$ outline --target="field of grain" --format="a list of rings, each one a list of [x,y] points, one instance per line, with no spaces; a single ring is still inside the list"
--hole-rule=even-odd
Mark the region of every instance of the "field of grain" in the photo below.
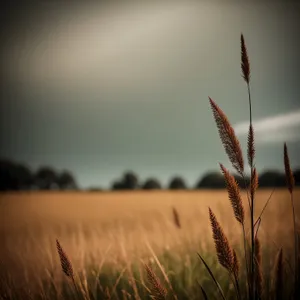
[[[226,273],[217,263],[208,215],[208,206],[213,210],[222,226],[231,244],[239,254],[242,261],[242,238],[240,225],[234,218],[232,209],[226,191],[185,191],[175,192],[161,191],[155,192],[74,193],[30,193],[1,195],[1,208],[0,227],[1,239],[0,256],[3,270],[14,283],[15,288],[30,289],[33,293],[42,288],[45,292],[45,283],[54,286],[56,298],[59,299],[63,292],[63,285],[67,279],[62,272],[56,247],[57,238],[69,257],[78,276],[89,285],[93,287],[91,294],[96,298],[99,293],[112,293],[112,288],[116,298],[125,291],[126,283],[133,290],[129,292],[133,298],[135,282],[142,282],[145,287],[142,262],[152,263],[153,269],[158,270],[155,255],[160,261],[175,284],[174,288],[182,293],[181,300],[185,297],[193,299],[194,280],[208,281],[207,274],[197,256],[197,251],[207,257],[216,272],[226,277]],[[291,203],[287,190],[276,190],[263,216],[259,234],[263,249],[267,251],[268,255],[264,262],[267,267],[272,265],[276,251],[282,246],[287,253],[293,245],[292,218]],[[262,190],[257,193],[256,212],[257,216],[272,191]],[[179,213],[181,229],[174,222],[172,211],[173,206]],[[296,212],[300,213],[300,202],[295,200]],[[243,193],[244,207],[248,207],[246,195]],[[296,190],[295,199],[300,199],[300,190]],[[186,280],[185,287],[181,286]]]

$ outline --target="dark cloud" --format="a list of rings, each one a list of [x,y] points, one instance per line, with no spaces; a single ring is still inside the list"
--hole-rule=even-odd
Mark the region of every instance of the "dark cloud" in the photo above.
[[[78,2],[50,1],[29,2],[24,0],[18,3],[11,1],[1,9],[1,29],[5,65],[2,69],[6,77],[10,76],[1,95],[0,130],[1,140],[0,155],[26,162],[34,167],[43,164],[74,170],[81,184],[86,185],[103,183],[108,186],[111,179],[117,177],[126,169],[133,169],[143,177],[154,176],[165,182],[175,173],[183,175],[189,183],[194,183],[202,173],[209,169],[218,168],[217,161],[227,162],[210,110],[207,95],[211,96],[224,110],[233,124],[247,120],[248,114],[246,87],[240,76],[240,65],[239,36],[243,31],[248,46],[252,70],[253,113],[256,120],[300,109],[298,75],[299,66],[297,32],[299,21],[296,6],[278,4],[216,5],[207,3],[192,10],[190,6],[175,8],[175,3],[161,9],[154,5],[146,20],[140,12],[147,13],[149,7],[132,11],[126,5],[126,11],[115,5],[107,13]],[[282,141],[270,144],[258,144],[257,166],[282,168]],[[299,143],[290,143],[291,162],[296,164],[299,151]],[[91,18],[101,30],[84,31],[85,25]],[[97,22],[102,15],[106,16],[103,29]],[[53,83],[47,73],[52,72]],[[70,27],[79,23],[77,30]],[[64,72],[66,77],[56,78]]]

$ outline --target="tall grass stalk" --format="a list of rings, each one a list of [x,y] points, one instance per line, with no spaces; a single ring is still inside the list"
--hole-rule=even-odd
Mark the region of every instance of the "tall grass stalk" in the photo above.
[[[252,122],[252,106],[250,86],[250,62],[248,56],[247,49],[244,38],[243,34],[241,34],[241,61],[242,75],[247,85],[248,98],[249,106],[249,120],[250,126],[249,124],[248,143],[248,161],[250,168],[251,172],[250,177],[250,190],[252,186],[254,168],[253,163],[255,151],[254,142],[254,134]],[[255,204],[254,193],[250,193],[250,211],[251,233],[251,266],[250,270],[251,274],[250,273],[251,283],[251,298],[255,298],[255,277],[256,279],[255,270],[255,239],[254,220]]]
[[[73,285],[76,293],[78,297],[80,297],[80,293],[79,293],[77,285],[75,281],[75,276],[72,264],[68,257],[68,256],[64,250],[63,249],[57,238],[56,240],[56,246],[60,261],[62,270],[65,275],[69,278],[70,278]]]
[[[221,169],[224,175],[227,188],[236,219],[242,225],[244,241],[245,260],[247,276],[248,290],[248,295],[249,299],[256,299],[257,295],[261,295],[261,282],[257,283],[257,278],[262,277],[256,261],[256,257],[257,253],[255,240],[259,227],[261,221],[261,217],[269,201],[269,198],[259,217],[255,222],[255,193],[258,186],[258,176],[255,166],[254,168],[255,148],[254,129],[252,119],[252,104],[250,84],[250,64],[243,34],[241,34],[241,63],[242,75],[247,85],[247,89],[249,108],[249,125],[247,149],[248,162],[250,169],[250,183],[247,189],[247,195],[250,212],[250,235],[249,264],[248,266],[247,243],[247,238],[245,232],[244,219],[239,218],[239,213],[243,212],[242,203],[239,195],[239,191],[236,182],[226,169],[221,164]],[[220,138],[229,159],[233,167],[242,177],[246,186],[243,155],[240,144],[230,123],[225,114],[215,102],[209,97],[210,104],[219,133]],[[286,171],[291,198],[292,200],[292,185],[291,180],[292,176],[290,171]],[[214,239],[216,238],[215,230],[213,227]],[[295,285],[297,281],[297,277],[295,275]],[[218,253],[221,249],[216,249]],[[295,245],[297,241],[295,236]],[[212,216],[210,210],[210,217]],[[287,164],[285,160],[285,165]],[[295,229],[295,220],[294,227]]]
[[[298,261],[299,253],[298,255],[299,250],[297,238],[296,218],[295,213],[293,194],[293,193],[295,182],[292,170],[291,169],[290,163],[287,146],[285,142],[284,144],[284,165],[285,171],[286,181],[290,196],[291,201],[293,218],[294,236],[294,251],[295,259],[294,257],[295,265],[295,279],[294,277],[295,285],[295,298],[298,299],[299,293],[298,281],[299,271],[299,266]]]

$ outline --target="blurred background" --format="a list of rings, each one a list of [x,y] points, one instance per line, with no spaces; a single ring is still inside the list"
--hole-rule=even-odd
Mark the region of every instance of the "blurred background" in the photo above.
[[[124,189],[169,189],[221,188],[224,184],[217,162],[222,162],[227,168],[231,168],[218,135],[208,100],[209,95],[221,107],[233,125],[242,144],[245,156],[249,114],[247,88],[241,76],[240,59],[240,33],[244,34],[251,65],[251,87],[256,145],[256,166],[261,175],[260,186],[283,186],[283,143],[287,142],[291,164],[295,171],[296,182],[300,185],[300,151],[299,50],[300,6],[295,2],[256,2],[190,1],[100,2],[96,3],[47,1],[16,3],[10,1],[1,7],[1,58],[2,88],[0,108],[0,190],[63,189],[91,190]]]

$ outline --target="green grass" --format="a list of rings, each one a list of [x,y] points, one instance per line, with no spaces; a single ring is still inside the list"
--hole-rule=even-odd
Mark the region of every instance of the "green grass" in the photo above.
[[[59,284],[55,283],[54,275],[42,281],[42,287],[32,294],[33,299],[50,299],[54,300],[69,299],[124,299],[124,291],[131,295],[134,300],[134,293],[131,283],[130,285],[131,277],[127,270],[123,270],[127,267],[125,265],[117,267],[104,264],[100,271],[96,266],[85,266],[86,273],[79,272],[76,279],[79,289],[79,293],[76,292],[69,278],[65,277]],[[191,300],[202,299],[202,293],[199,284],[205,289],[209,299],[219,299],[220,295],[203,264],[201,262],[196,252],[188,253],[178,253],[168,250],[159,256],[159,261],[163,265],[168,276],[174,291],[178,299],[187,299]],[[216,256],[211,253],[200,253],[213,271],[224,292],[227,299],[235,299],[235,292],[233,286],[229,280],[228,273],[218,264]],[[134,262],[130,266],[138,289],[138,293],[141,299],[151,299],[149,291],[146,287],[150,288],[146,278],[146,275],[139,262]],[[30,299],[28,295],[30,291],[26,289],[26,286],[18,290],[13,288],[13,283],[1,280],[1,284],[8,285],[6,289],[9,293],[9,299]],[[263,254],[264,268],[264,274],[269,274],[273,267],[272,262],[267,259],[272,254],[267,251]],[[150,263],[150,265],[166,287],[168,286],[155,262]],[[268,291],[271,284],[272,276],[267,276],[265,282],[265,290]],[[245,276],[242,276],[240,280],[241,287],[245,284]],[[88,288],[80,290],[80,285],[84,286],[85,281]],[[240,248],[238,252],[243,251]],[[291,287],[285,287],[291,290]]]

